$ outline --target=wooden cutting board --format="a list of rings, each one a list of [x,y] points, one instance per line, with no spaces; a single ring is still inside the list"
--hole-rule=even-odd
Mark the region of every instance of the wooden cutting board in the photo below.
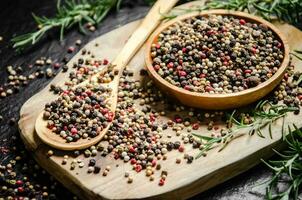
[[[55,99],[57,97],[49,92],[49,85],[35,95],[26,102],[21,109],[19,125],[21,137],[25,144],[39,164],[58,180],[78,196],[84,199],[136,199],[140,198],[153,199],[185,199],[204,191],[241,173],[251,168],[259,163],[261,158],[268,158],[273,154],[272,148],[278,149],[281,145],[281,135],[282,119],[275,122],[272,127],[273,139],[268,136],[268,129],[266,126],[263,131],[266,138],[261,138],[257,135],[251,136],[246,135],[232,141],[224,150],[219,153],[217,148],[209,152],[207,156],[196,160],[192,164],[188,164],[183,161],[180,165],[175,163],[175,158],[182,158],[184,154],[174,151],[168,152],[168,158],[164,161],[159,161],[162,165],[162,169],[169,172],[165,186],[158,186],[158,181],[150,182],[143,172],[139,173],[133,172],[130,164],[115,159],[111,156],[103,157],[99,154],[94,157],[103,170],[107,165],[111,166],[111,172],[105,177],[100,174],[87,173],[87,167],[70,170],[70,162],[74,158],[70,157],[67,165],[61,165],[63,156],[67,153],[55,150],[55,155],[49,158],[46,155],[47,151],[51,148],[40,141],[35,132],[34,127],[36,118],[43,108],[45,103]],[[135,21],[99,37],[87,44],[84,48],[91,51],[98,59],[107,58],[111,60],[115,57],[120,50],[127,39],[139,24],[139,21]],[[298,29],[286,24],[276,24],[285,35],[287,36],[291,49],[302,49],[302,34]],[[137,79],[143,81],[142,76],[139,76],[139,71],[144,67],[143,52],[142,48],[133,59],[129,65],[134,72]],[[285,127],[294,123],[299,127],[302,127],[301,115],[288,114],[285,118]],[[59,73],[50,84],[63,85],[64,81],[68,79],[68,73]],[[125,171],[129,171],[134,179],[133,184],[128,184],[127,180],[124,176]],[[170,128],[163,132],[165,138],[167,133],[172,135],[172,141],[177,139],[180,140]],[[191,145],[186,145],[186,154],[195,155],[199,152],[190,148]],[[208,132],[204,124],[195,134],[205,134]],[[201,5],[204,1],[197,1],[187,4],[181,6],[184,7],[189,7],[197,4]],[[72,63],[80,57],[80,52],[68,63],[72,71]],[[297,59],[292,60],[301,72],[302,66]],[[161,117],[162,122],[168,120],[174,113],[168,113],[167,116]],[[77,158],[83,159],[86,165],[90,158],[86,158],[82,155]],[[156,181],[160,175],[160,171],[156,171],[155,175]],[[115,167],[118,163],[119,167]],[[98,42],[99,46],[95,45]],[[155,108],[162,106],[158,105]]]

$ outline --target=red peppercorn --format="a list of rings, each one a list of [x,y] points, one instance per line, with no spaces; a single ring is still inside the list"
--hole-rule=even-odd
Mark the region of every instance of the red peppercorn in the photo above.
[[[78,133],[78,130],[77,129],[73,127],[72,129],[71,127],[71,131],[72,135],[74,135]]]
[[[239,22],[241,25],[245,25],[246,23],[247,22],[243,19],[240,19]]]
[[[159,186],[163,186],[165,184],[165,180],[164,179],[160,179],[159,184]]]
[[[246,74],[250,74],[252,71],[249,69],[247,69],[243,72]]]
[[[210,86],[206,86],[205,89],[206,92],[209,92],[215,90]]]
[[[135,171],[138,172],[140,172],[142,170],[142,166],[140,165],[136,165],[135,167]]]
[[[216,32],[212,30],[208,30],[210,31],[207,31],[207,35],[214,35]]]
[[[74,52],[75,48],[71,46],[69,47],[67,52],[70,53]]]
[[[198,130],[199,128],[199,124],[198,123],[194,123],[192,126],[193,131],[194,130]]]
[[[150,121],[153,122],[154,122],[156,118],[155,117],[153,114],[150,114]]]
[[[185,149],[183,145],[180,145],[178,149],[179,152],[184,152]]]
[[[104,115],[109,112],[109,109],[107,108],[103,108],[101,111],[102,114]]]
[[[106,65],[110,62],[106,59],[103,60],[103,65]]]
[[[64,90],[63,93],[67,95],[68,94],[71,92],[68,90]]]
[[[152,163],[152,167],[155,167],[157,163],[158,162],[154,159],[153,158],[151,165]]]
[[[184,88],[186,90],[190,90],[191,89],[189,85],[185,85]]]
[[[121,156],[117,153],[114,154],[114,159],[116,159],[116,160]]]
[[[156,48],[159,49],[161,47],[160,44],[156,44]]]
[[[160,68],[160,65],[155,65],[154,68],[157,72]]]
[[[186,48],[182,48],[182,52],[184,53],[188,50]]]
[[[89,70],[87,67],[84,67],[84,73],[87,74],[88,74]]]
[[[132,135],[134,132],[132,128],[129,128],[128,132],[127,130],[127,135]]]
[[[86,93],[89,97],[90,96],[92,95],[92,92],[89,90],[87,90]]]
[[[183,120],[182,119],[180,116],[176,116],[175,118],[175,122],[178,123],[182,123]]]
[[[298,98],[300,100],[302,100],[302,95],[299,95]]]
[[[130,162],[132,165],[136,164],[137,160],[136,162],[136,159],[132,158],[130,161]]]
[[[23,181],[22,180],[18,180],[17,179],[16,184],[20,186],[23,185]]]
[[[59,69],[60,67],[60,63],[56,63],[52,66],[56,69]]]
[[[188,74],[184,71],[180,71],[178,72],[179,76],[186,76]]]
[[[203,74],[203,73],[198,76],[201,78],[205,78],[206,76],[206,74]]]
[[[135,152],[135,148],[132,146],[131,146],[127,149],[129,149],[129,152],[134,153]]]
[[[19,193],[23,193],[24,192],[24,188],[22,187],[18,187],[17,189]]]
[[[111,122],[112,121],[114,117],[114,113],[113,112],[109,112],[104,115],[106,117],[107,121]]]
[[[174,66],[173,62],[168,63],[168,67],[167,65],[168,68],[173,68]]]
[[[253,54],[256,54],[257,49],[253,47],[251,50]]]
[[[47,125],[48,130],[49,129],[52,129],[56,126],[54,125]]]
[[[285,73],[284,75],[284,79],[287,80],[288,80],[288,73]]]

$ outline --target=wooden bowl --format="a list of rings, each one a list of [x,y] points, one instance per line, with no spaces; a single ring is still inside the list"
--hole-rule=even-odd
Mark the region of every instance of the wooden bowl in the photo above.
[[[148,72],[151,77],[159,87],[162,90],[170,96],[177,99],[182,103],[189,106],[199,108],[217,110],[234,108],[243,106],[259,100],[273,90],[281,81],[289,63],[289,46],[285,38],[277,28],[272,24],[258,17],[242,12],[223,10],[209,10],[211,11],[196,12],[180,16],[160,26],[152,35],[146,43],[145,61]],[[189,18],[196,16],[207,16],[213,14],[227,16],[233,16],[237,18],[244,19],[249,22],[253,22],[259,24],[264,24],[270,28],[279,39],[282,42],[284,54],[284,58],[277,72],[270,78],[264,82],[260,83],[258,86],[238,92],[227,94],[215,94],[192,92],[173,85],[161,77],[154,69],[152,65],[151,50],[151,45],[156,42],[159,34],[174,23]]]

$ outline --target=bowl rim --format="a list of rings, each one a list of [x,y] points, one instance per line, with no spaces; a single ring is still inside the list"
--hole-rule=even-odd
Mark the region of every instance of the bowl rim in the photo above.
[[[237,97],[253,93],[261,90],[267,87],[285,73],[285,71],[289,63],[289,46],[287,40],[280,30],[271,23],[259,17],[244,12],[221,9],[216,9],[212,10],[198,12],[194,12],[187,14],[181,15],[163,24],[155,30],[155,31],[146,42],[145,57],[145,63],[147,67],[148,72],[158,81],[162,84],[171,89],[177,92],[195,97],[214,98],[218,99],[223,98]],[[189,91],[174,85],[162,78],[154,69],[152,63],[152,59],[150,54],[151,50],[151,46],[161,32],[170,26],[177,22],[190,18],[197,16],[207,16],[210,15],[220,15],[233,16],[239,18],[247,19],[247,21],[253,21],[259,24],[264,24],[269,27],[280,40],[282,43],[284,51],[284,56],[281,64],[276,73],[271,77],[267,80],[252,88],[246,89],[242,91],[232,93],[218,94],[202,93]]]

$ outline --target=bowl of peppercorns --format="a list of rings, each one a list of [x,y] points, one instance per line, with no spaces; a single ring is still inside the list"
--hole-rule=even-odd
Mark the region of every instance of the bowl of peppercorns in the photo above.
[[[170,96],[189,106],[207,109],[227,109],[239,107],[252,103],[262,98],[274,89],[281,81],[286,71],[289,61],[289,48],[286,39],[278,29],[272,24],[261,18],[242,12],[223,10],[210,10],[212,11],[197,12],[179,16],[165,23],[158,28],[149,39],[146,44],[146,49],[145,60],[148,72],[150,76],[159,87]]]

